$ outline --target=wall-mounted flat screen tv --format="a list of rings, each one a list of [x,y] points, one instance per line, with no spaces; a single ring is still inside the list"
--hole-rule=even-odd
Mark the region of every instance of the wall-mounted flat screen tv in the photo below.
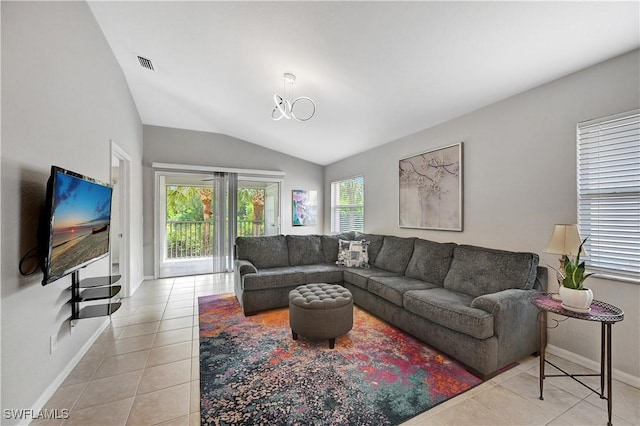
[[[53,165],[47,187],[46,203],[41,228],[42,267],[44,275],[42,285],[48,284],[108,255],[110,246],[109,235],[112,195],[112,189],[109,185],[79,174]]]

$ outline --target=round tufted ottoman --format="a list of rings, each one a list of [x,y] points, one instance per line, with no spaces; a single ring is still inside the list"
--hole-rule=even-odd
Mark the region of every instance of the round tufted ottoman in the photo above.
[[[289,316],[293,339],[297,340],[298,334],[312,338],[329,339],[329,345],[332,350],[335,344],[335,338],[345,334],[353,328],[353,299],[350,291],[340,285],[320,283],[303,285],[297,287],[289,293]]]

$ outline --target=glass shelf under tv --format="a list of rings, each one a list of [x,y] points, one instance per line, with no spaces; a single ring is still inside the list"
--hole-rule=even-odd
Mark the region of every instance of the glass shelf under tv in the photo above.
[[[85,278],[80,281],[80,288],[99,287],[112,285],[116,283],[121,279],[121,275],[111,275],[113,276],[108,276]]]
[[[85,318],[90,318],[110,315],[117,311],[122,305],[119,299],[113,300],[121,292],[122,285],[114,285],[121,279],[120,275],[107,276],[86,278],[81,280],[79,276],[79,271],[74,271],[72,278],[72,321]],[[103,300],[107,303],[93,304],[81,306],[82,302],[96,301]]]
[[[86,306],[80,310],[78,319],[89,318],[104,316],[108,316],[112,314],[120,308],[121,304],[120,302],[114,302],[114,303]]]
[[[87,301],[99,300],[104,299],[109,299],[115,296],[119,293],[121,289],[121,285],[110,285],[112,286],[98,287],[94,287],[84,290],[80,292],[79,300],[80,302]]]

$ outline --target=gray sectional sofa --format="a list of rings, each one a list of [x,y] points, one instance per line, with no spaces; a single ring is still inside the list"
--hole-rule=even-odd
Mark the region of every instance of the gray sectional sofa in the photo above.
[[[350,232],[338,235],[284,235],[260,237],[240,237],[236,239],[235,292],[245,315],[251,315],[263,310],[288,306],[288,293],[298,285],[313,283],[337,283],[351,290],[355,304],[465,364],[471,371],[483,378],[491,377],[505,367],[539,350],[539,335],[538,310],[529,302],[532,295],[546,290],[547,269],[538,266],[538,254],[513,252],[451,243],[440,243],[421,239]],[[339,240],[368,240],[369,268],[349,268],[337,264]]]

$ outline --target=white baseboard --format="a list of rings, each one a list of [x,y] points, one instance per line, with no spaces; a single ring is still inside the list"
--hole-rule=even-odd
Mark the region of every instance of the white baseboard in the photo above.
[[[31,410],[36,413],[41,411],[45,405],[66,379],[83,357],[89,350],[102,333],[108,326],[110,322],[106,316],[107,321],[105,321],[87,341],[66,366],[56,377],[36,401]],[[20,425],[27,425],[31,422],[30,420],[25,423],[17,423]]]
[[[547,345],[546,351],[552,354],[558,356],[574,363],[579,364],[596,371],[600,371],[600,362],[589,359],[553,345]],[[612,373],[613,378],[621,382],[640,389],[640,378],[613,368]]]

